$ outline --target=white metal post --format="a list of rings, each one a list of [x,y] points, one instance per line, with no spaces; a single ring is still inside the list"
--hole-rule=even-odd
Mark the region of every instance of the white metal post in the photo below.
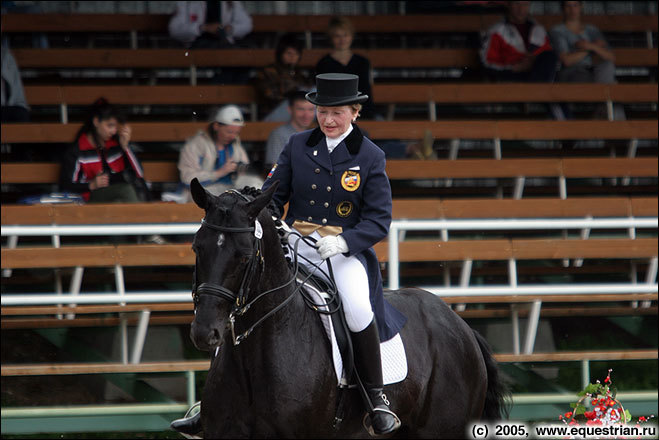
[[[134,340],[133,348],[131,356],[131,363],[136,364],[140,363],[144,344],[147,333],[149,322],[150,310],[146,309],[141,311],[135,335]]]
[[[128,351],[127,322],[126,313],[120,313],[120,337],[121,341],[120,345],[121,353],[121,362],[124,364],[128,364]]]
[[[524,354],[531,354],[533,351],[539,322],[540,312],[542,301],[540,300],[534,300],[529,314],[527,326],[527,331],[526,335],[525,342]]]
[[[116,288],[118,293],[121,297],[125,296],[125,286],[122,266],[116,263],[115,268],[115,280]],[[126,303],[121,301],[121,305],[125,305]]]
[[[525,182],[525,177],[523,176],[517,176],[515,180],[515,185],[513,194],[513,198],[517,200],[521,199],[523,195],[523,193]]]
[[[12,235],[8,236],[7,248],[10,249],[15,249],[17,246],[18,239],[18,235]],[[2,277],[7,278],[11,277],[12,273],[12,269],[2,269]]]
[[[510,304],[511,312],[511,323],[512,327],[513,349],[513,354],[520,354],[520,343],[519,320],[519,314],[518,305],[514,303]]]
[[[72,299],[78,296],[80,292],[83,273],[85,268],[81,266],[76,266],[70,282],[70,295]],[[75,313],[69,313],[66,315],[66,319],[75,319]],[[76,304],[75,303],[71,303],[70,306],[75,308]]]

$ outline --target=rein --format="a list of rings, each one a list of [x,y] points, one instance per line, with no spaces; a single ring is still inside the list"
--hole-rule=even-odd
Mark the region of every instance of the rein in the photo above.
[[[192,292],[193,300],[196,306],[201,295],[211,295],[232,302],[233,306],[229,316],[229,322],[234,346],[238,345],[251,334],[253,330],[265,320],[288,304],[298,291],[302,292],[306,305],[320,313],[331,314],[339,310],[341,306],[337,290],[333,280],[333,276],[330,262],[327,261],[329,269],[331,282],[327,289],[330,294],[330,298],[327,303],[329,310],[319,309],[326,304],[316,304],[307,296],[302,288],[313,274],[312,272],[302,280],[288,297],[273,309],[268,312],[242,333],[236,335],[235,326],[236,316],[243,316],[254,303],[266,295],[286,287],[297,281],[299,270],[297,259],[299,240],[295,243],[294,252],[294,273],[290,280],[279,286],[261,293],[248,303],[249,284],[254,283],[258,285],[257,281],[264,269],[264,261],[262,249],[262,242],[263,230],[257,218],[254,226],[242,227],[232,227],[216,225],[208,222],[204,218],[201,225],[220,232],[235,233],[254,233],[254,252],[243,275],[237,294],[223,286],[212,283],[202,283],[197,286],[196,271],[195,263],[194,280]],[[248,197],[234,189],[227,192],[235,193],[246,201],[251,201]],[[316,241],[311,237],[305,237],[295,233],[305,240]],[[330,303],[336,303],[335,308],[329,308]],[[283,223],[279,228],[283,229]]]

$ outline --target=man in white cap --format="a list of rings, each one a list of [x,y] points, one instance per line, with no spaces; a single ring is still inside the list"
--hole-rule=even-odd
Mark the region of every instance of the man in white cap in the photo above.
[[[218,195],[229,189],[250,186],[260,187],[263,181],[259,178],[245,174],[246,169],[250,162],[246,152],[241,143],[239,136],[241,129],[245,124],[243,116],[239,108],[234,105],[226,105],[213,113],[206,131],[201,130],[196,134],[187,140],[180,154],[178,165],[181,181],[184,187],[185,201],[191,201],[189,190],[189,185],[192,179],[196,177],[206,189],[213,194]]]

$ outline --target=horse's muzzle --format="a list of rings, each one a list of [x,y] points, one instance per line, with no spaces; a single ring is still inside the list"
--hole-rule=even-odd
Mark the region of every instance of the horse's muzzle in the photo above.
[[[214,326],[200,325],[194,320],[191,325],[190,337],[196,348],[202,351],[210,351],[221,345],[221,342],[224,336],[224,327]]]

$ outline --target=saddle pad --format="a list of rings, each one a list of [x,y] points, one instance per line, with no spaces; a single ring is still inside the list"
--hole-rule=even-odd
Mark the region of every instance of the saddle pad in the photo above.
[[[396,383],[405,379],[407,375],[407,362],[405,349],[399,332],[396,336],[387,341],[381,343],[381,361],[383,373],[383,384],[386,385]],[[347,385],[344,377],[343,364],[342,358],[334,332],[332,321],[329,315],[319,314],[327,335],[331,342],[332,350],[332,354],[337,381],[339,385]],[[313,296],[315,302],[319,304],[324,304],[326,303],[324,294],[320,292],[312,286],[304,285],[305,290]]]

